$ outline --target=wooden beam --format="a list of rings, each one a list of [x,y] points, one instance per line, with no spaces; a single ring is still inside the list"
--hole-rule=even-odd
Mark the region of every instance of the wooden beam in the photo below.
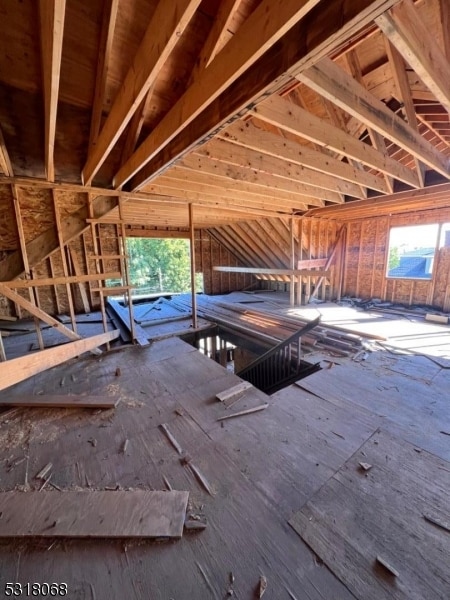
[[[197,309],[196,287],[196,283],[195,279],[196,275],[195,258],[195,242],[194,219],[194,215],[193,204],[189,203],[188,207],[189,215],[189,229],[190,251],[190,263],[191,285],[191,297],[192,319],[192,327],[196,330],[198,326]]]
[[[54,328],[67,337],[72,340],[78,340],[82,338],[79,335],[68,328],[36,306],[32,303],[21,296],[3,283],[0,283],[0,293],[14,302],[26,310],[31,314]]]
[[[170,165],[201,141],[213,135],[224,125],[234,119],[237,114],[244,114],[255,104],[271,93],[277,92],[291,81],[291,77],[312,65],[317,61],[333,52],[352,36],[371,24],[374,19],[395,4],[399,0],[352,0],[329,0],[326,4],[322,3],[312,10],[282,38],[278,44],[273,44],[270,48],[260,59],[202,111],[187,127],[184,123],[182,130],[160,151],[155,151],[155,157],[149,160],[147,152],[144,158],[148,163],[132,180],[129,184],[130,189],[138,189],[161,173]],[[234,52],[239,52],[242,43],[247,42],[241,37]],[[254,37],[256,32],[250,31],[246,37]],[[227,46],[229,51],[231,42],[235,41],[236,35]],[[220,61],[218,55],[213,62]],[[219,56],[225,55],[225,49]]]
[[[153,88],[150,88],[149,90],[131,119],[122,152],[122,157],[121,162],[123,163],[127,161],[134,151],[138,142],[142,129],[148,105],[149,104],[153,94]]]
[[[13,198],[14,208],[16,220],[17,230],[19,238],[20,249],[26,278],[28,279],[32,276],[28,259],[26,241],[23,226],[23,220],[21,215],[21,211],[18,191],[14,183],[11,187]],[[42,351],[44,344],[39,321],[35,316],[34,320],[39,347]],[[38,307],[38,298],[34,290],[30,288],[29,291],[29,301]]]
[[[263,274],[294,276],[327,276],[329,271],[308,269],[283,269],[240,267],[218,266],[214,266],[213,270],[221,272],[238,273]]]
[[[63,39],[65,11],[66,4],[65,0],[40,0],[39,5],[41,45],[44,101],[45,112],[44,116],[45,138],[45,162],[46,174],[48,181],[54,181],[55,176],[54,169],[54,150],[58,99],[59,91],[60,73]]]
[[[0,168],[7,177],[11,177],[14,175],[12,166],[5,142],[2,130],[0,129]]]
[[[89,153],[86,163],[82,173],[82,178],[85,185],[90,185],[93,178],[103,163],[156,79],[183,32],[200,4],[200,0],[174,0],[169,3],[164,0],[160,0],[129,70],[120,89],[95,145]]]
[[[439,0],[440,14],[440,19],[442,26],[443,37],[445,54],[448,62],[450,62],[450,5],[448,0]]]
[[[189,239],[190,236],[189,231],[163,230],[154,230],[144,229],[137,227],[126,227],[126,233],[127,237],[155,238],[162,239],[168,238],[183,239]]]
[[[107,273],[72,276],[64,277],[66,276],[27,280],[19,280],[19,279],[8,281],[2,281],[3,284],[9,287],[17,289],[36,287],[60,285],[83,282],[87,282],[101,280],[119,278],[121,275],[119,271],[115,272],[111,272]]]
[[[72,248],[68,247],[70,259],[74,274],[76,278],[76,283],[79,289],[85,313],[90,313],[90,307],[88,298],[87,293],[82,281],[79,279],[82,273],[78,260],[76,253]]]
[[[107,76],[111,53],[112,43],[116,22],[119,0],[104,0],[102,25],[98,50],[98,55],[95,86],[91,119],[89,142],[89,153],[96,143],[100,131],[105,95]]]
[[[221,0],[211,28],[193,69],[188,84],[187,88],[197,79],[199,75],[209,64],[224,44],[227,34],[227,29],[241,0]]]
[[[253,109],[254,114],[259,118],[286,131],[293,133],[356,160],[360,161],[369,166],[415,187],[419,187],[418,179],[414,172],[391,158],[383,154],[371,146],[355,138],[346,132],[322,120],[311,113],[277,96],[273,96],[263,102]],[[385,190],[385,183],[379,178]]]
[[[242,168],[232,165],[210,160],[202,156],[189,155],[185,157],[180,161],[179,166],[196,172],[200,171],[216,177],[233,180],[238,182],[242,181],[253,187],[255,192],[263,193],[265,188],[269,189],[265,192],[269,195],[271,189],[278,190],[295,194],[303,194],[320,199],[325,199],[332,202],[338,203],[343,202],[339,194],[319,187],[314,185],[307,185],[299,182],[262,172],[255,172],[250,169]]]
[[[326,260],[324,267],[325,271],[329,270],[333,262],[340,244],[344,237],[345,225],[340,227],[340,229],[338,234],[333,248],[329,256]],[[310,296],[308,302],[317,295],[318,292],[326,277],[322,275],[316,283],[314,287],[314,290]]]
[[[365,85],[362,71],[358,56],[354,49],[345,55],[347,63],[354,78],[364,87],[366,87]],[[385,156],[388,156],[388,154],[384,137],[369,127],[367,131],[369,135],[372,145]],[[394,189],[392,177],[384,173],[384,177],[390,194],[393,193]],[[418,172],[421,187],[423,188],[422,181]],[[328,99],[323,99],[331,105],[334,106]]]
[[[328,258],[322,258],[318,259],[312,259],[298,260],[297,265],[297,269],[303,269],[318,268],[325,267],[327,263]]]
[[[447,110],[450,114],[450,63],[436,41],[435,36],[426,26],[411,0],[403,0],[400,4],[385,14],[376,19],[376,23],[403,57],[419,76],[422,81]]]
[[[450,178],[450,160],[438,151],[431,143],[426,140],[392,111],[382,102],[375,97],[330,59],[326,58],[312,68],[298,76],[299,80],[318,93],[323,95],[349,113],[414,156],[415,156],[446,177]]]
[[[398,100],[403,103],[406,116],[408,122],[415,131],[419,132],[418,123],[412,96],[408,77],[404,60],[400,54],[386,37],[386,51],[391,68],[398,96]],[[421,187],[425,186],[425,166],[415,157],[416,168]]]
[[[5,396],[0,399],[0,407],[7,407],[45,408],[73,408],[108,409],[115,408],[119,402],[118,397],[96,396],[68,395],[33,395],[21,394],[16,396],[13,395]],[[42,357],[41,353],[38,357]]]
[[[319,173],[334,177],[385,193],[386,187],[382,179],[373,174],[361,171],[329,155],[257,127],[252,122],[236,122],[219,134],[221,138],[248,149],[264,153],[264,154],[286,160],[299,166],[308,168],[319,177]],[[260,104],[256,110],[258,117],[262,108],[264,104]],[[286,108],[288,103],[280,98],[281,101]],[[353,190],[355,196],[360,198],[360,194]],[[295,105],[288,104],[296,109]],[[210,144],[205,146],[206,151]],[[270,118],[276,118],[273,114]]]
[[[33,240],[26,244],[29,264],[31,268],[55,252],[59,250],[59,242],[56,228],[52,226]],[[80,235],[89,227],[86,222],[87,212],[87,207],[82,207],[76,212],[65,216],[61,219],[62,235],[65,245],[73,239]],[[15,251],[0,263],[0,281],[13,279],[20,276],[24,272],[21,254],[20,251]],[[108,198],[102,197],[98,197],[95,201],[96,211],[97,215],[102,215],[110,212],[116,205],[116,199],[112,197]],[[55,189],[63,189],[58,185]]]
[[[67,491],[60,493],[30,491],[26,493],[14,491],[3,492],[0,498],[0,511],[4,518],[0,522],[0,538],[99,538],[103,539],[152,538],[181,538],[186,515],[189,492],[183,491],[148,491],[138,490],[116,491]]]
[[[209,105],[216,99],[290,29],[299,22],[320,0],[285,0],[281,2],[270,0],[263,0],[241,27],[232,39],[210,64],[208,68],[202,71],[196,80],[188,89],[131,157],[119,170],[114,180],[114,187],[121,187],[142,167],[171,141],[179,133],[184,129]]]
[[[268,155],[252,149],[239,146],[220,139],[211,141],[190,155],[190,157],[201,156],[207,157],[213,160],[280,177],[303,184],[316,186],[334,192],[359,198],[368,197],[360,193],[360,188],[352,182],[336,178],[327,173],[319,172],[309,168],[288,162],[279,157]],[[329,157],[324,157],[324,164]],[[344,163],[340,163],[345,167]]]

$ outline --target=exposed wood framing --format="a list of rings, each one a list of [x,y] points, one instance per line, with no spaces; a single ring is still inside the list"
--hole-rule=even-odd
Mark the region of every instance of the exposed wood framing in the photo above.
[[[444,43],[444,48],[446,57],[448,62],[450,62],[450,5],[448,0],[439,0],[440,14],[440,20],[442,24],[442,28]]]
[[[218,7],[217,13],[213,22],[212,26],[200,53],[197,59],[195,67],[192,71],[188,86],[194,82],[202,71],[206,68],[223,46],[225,42],[227,34],[227,29],[234,14],[241,0],[221,0]]]
[[[405,63],[401,55],[391,43],[386,38],[386,49],[397,91],[399,100],[403,102],[404,108],[408,122],[415,131],[418,132],[418,123],[413,101]],[[415,157],[416,168],[421,187],[425,186],[425,166]]]
[[[9,360],[0,366],[0,390],[7,388],[34,375],[64,362],[85,352],[91,351],[108,342],[115,339],[119,336],[119,330],[112,331],[77,341],[54,348],[47,349],[40,352]]]
[[[43,83],[45,113],[44,117],[45,125],[45,158],[46,176],[49,181],[54,181],[55,176],[54,163],[54,150],[59,89],[61,59],[62,53],[65,11],[66,4],[65,0],[40,0],[39,5],[41,40]]]
[[[430,143],[421,136],[410,126],[364,88],[330,59],[323,59],[320,63],[298,76],[299,80],[327,98],[373,129],[427,164],[433,169],[448,178],[450,177],[450,160],[442,154]]]
[[[85,314],[90,312],[90,307],[88,298],[86,290],[82,281],[80,281],[80,277],[82,273],[78,260],[76,253],[73,249],[69,247],[68,249],[69,251],[70,259],[74,274],[76,278],[76,283],[78,287],[82,301]]]
[[[19,289],[57,285],[64,285],[68,284],[86,282],[109,279],[118,278],[122,275],[118,270],[117,272],[111,272],[99,274],[94,274],[70,276],[54,277],[37,279],[23,280],[18,279],[10,281],[3,281],[2,283],[14,289]]]
[[[281,275],[292,276],[309,276],[313,275],[318,276],[324,276],[328,275],[328,271],[323,270],[301,269],[290,269],[282,268],[278,269],[266,268],[240,267],[220,266],[215,266],[212,270],[223,272],[230,272],[249,273],[257,275],[260,274]]]
[[[356,0],[350,4],[341,0],[332,0],[325,5],[321,4],[309,12],[306,17],[290,29],[279,44],[272,44],[269,50],[250,68],[231,85],[213,101],[207,79],[212,83],[213,72],[221,73],[221,82],[236,62],[229,59],[233,55],[240,55],[242,47],[250,49],[247,44],[250,39],[264,41],[259,35],[260,27],[256,27],[255,11],[238,32],[179,101],[118,173],[115,179],[116,187],[120,187],[136,172],[141,169],[138,175],[134,176],[129,185],[131,189],[140,189],[201,140],[214,132],[241,111],[247,112],[249,107],[269,91],[274,92],[280,89],[289,81],[291,76],[307,68],[337,48],[352,35],[365,27],[375,18],[395,4],[399,0],[375,0],[371,2]],[[192,106],[188,112],[191,116],[177,121],[174,116],[185,106]],[[199,105],[200,98],[206,101],[204,109],[194,118],[192,114]],[[278,13],[272,23],[276,24],[282,14],[277,3],[272,12]],[[241,65],[246,61],[243,54],[237,64]],[[289,3],[282,3],[283,13],[287,10]],[[269,11],[264,18],[272,22]]]
[[[188,206],[189,216],[190,250],[190,262],[191,284],[191,297],[192,319],[192,327],[196,330],[198,326],[197,309],[196,287],[196,283],[195,278],[196,278],[195,255],[195,242],[194,219],[194,210],[193,205],[191,202]]]
[[[62,231],[61,220],[59,208],[56,194],[54,190],[52,190],[52,194],[56,227],[57,231],[58,243],[60,251],[63,269],[64,277],[68,277],[69,275],[68,264],[66,252],[66,248],[64,244],[64,239]],[[77,328],[72,290],[69,283],[65,284],[69,306],[69,310],[73,331],[76,332]]]
[[[273,96],[259,105],[253,110],[258,117],[276,126],[359,161],[373,168],[389,175],[414,187],[419,187],[417,176],[411,170],[367,144],[355,138],[346,132],[322,120],[316,116],[279,97]],[[371,179],[370,186],[378,190],[380,185],[384,194],[388,192],[385,182],[381,178]],[[354,180],[367,186],[368,180],[362,180],[363,175],[352,168],[354,174]],[[332,95],[325,95],[329,100],[334,102]],[[356,83],[351,77],[347,76],[350,82]],[[345,106],[342,102],[338,104],[345,110]],[[353,96],[349,101],[357,101]],[[343,165],[340,171],[344,172]],[[334,67],[344,74],[339,68]]]
[[[400,4],[385,14],[376,19],[376,23],[422,80],[428,88],[448,111],[450,114],[450,64],[437,42],[432,32],[428,30],[411,0],[403,0]]]
[[[0,129],[0,168],[6,176],[11,177],[14,175],[12,166],[5,142],[2,130]]]
[[[95,145],[89,155],[82,175],[84,184],[89,185],[128,123],[148,92],[197,8],[201,0],[175,0],[170,3],[160,0],[131,66],[120,89]]]
[[[353,76],[364,88],[365,86],[362,71],[358,57],[354,51],[350,51],[345,55],[348,65]],[[378,132],[369,128],[367,129],[372,145],[386,157],[388,156],[385,140]],[[390,193],[394,192],[392,177],[384,173],[386,184]],[[418,172],[421,187],[423,187],[423,182]],[[331,104],[329,100],[325,99]]]
[[[17,228],[24,269],[26,278],[29,279],[31,275],[30,267],[28,259],[26,243],[20,206],[20,203],[18,190],[14,184],[11,187],[13,198],[14,208]],[[39,320],[35,316],[34,321],[39,347],[42,351],[44,344],[42,334],[40,327]],[[31,287],[29,290],[29,296],[30,302],[38,306],[38,299],[34,291]]]
[[[39,308],[34,304],[21,296],[3,283],[0,283],[0,293],[14,302],[26,310],[31,314],[56,329],[62,334],[72,340],[78,340],[82,338],[78,334],[71,330]]]
[[[119,0],[104,0],[103,18],[98,53],[98,57],[93,104],[91,118],[89,145],[89,151],[91,151],[97,140],[100,131],[106,86],[106,81],[111,53],[112,43],[118,9]]]
[[[271,155],[249,148],[229,143],[224,140],[213,140],[190,157],[198,155],[207,156],[214,160],[247,168],[263,173],[268,173],[272,175],[296,181],[300,184],[322,187],[327,190],[359,198],[367,197],[361,191],[360,187],[354,183],[355,177],[351,178],[350,174],[344,179],[338,179],[330,170],[335,166],[338,173],[348,173],[351,169],[346,164],[306,148],[306,155],[315,155],[317,159],[316,163],[322,164],[322,172],[308,168],[307,165],[298,166],[288,162],[275,154],[276,150],[271,145]],[[275,137],[277,146],[284,146],[285,140],[273,134],[259,130],[262,134],[267,133],[269,138]],[[297,162],[301,160],[302,147],[297,144],[296,155]],[[369,174],[365,181],[375,181],[379,178]],[[240,126],[247,134],[251,129]],[[224,134],[229,137],[231,135],[228,131]],[[353,174],[357,175],[358,171],[353,170]],[[332,166],[326,165],[331,160]],[[240,129],[238,124],[234,129]],[[304,188],[307,194],[309,188]],[[337,166],[338,161],[342,167]],[[303,190],[301,185],[298,190]],[[292,146],[296,145],[293,141]]]

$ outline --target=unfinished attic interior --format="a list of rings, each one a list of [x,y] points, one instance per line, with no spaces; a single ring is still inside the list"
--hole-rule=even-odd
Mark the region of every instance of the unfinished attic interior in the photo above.
[[[1,594],[64,597],[82,600],[252,598],[299,600],[444,600],[450,593],[450,0],[11,0],[1,3],[0,70],[0,532]]]

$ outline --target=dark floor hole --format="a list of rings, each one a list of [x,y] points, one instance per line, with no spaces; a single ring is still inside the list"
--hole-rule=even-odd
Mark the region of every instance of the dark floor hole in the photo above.
[[[270,395],[317,371],[321,368],[319,363],[313,364],[302,359],[300,345],[293,348],[286,348],[272,356],[266,355],[274,346],[265,343],[251,335],[240,332],[233,331],[224,327],[215,325],[203,331],[185,335],[182,339],[194,346],[207,357],[218,363],[231,372],[250,382],[260,390]]]

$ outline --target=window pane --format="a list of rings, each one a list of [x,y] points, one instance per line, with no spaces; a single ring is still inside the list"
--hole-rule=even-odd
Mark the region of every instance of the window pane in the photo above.
[[[389,250],[387,272],[387,277],[398,278],[431,279],[437,238],[438,228],[437,224],[427,225],[400,227],[391,228],[389,240]]]

